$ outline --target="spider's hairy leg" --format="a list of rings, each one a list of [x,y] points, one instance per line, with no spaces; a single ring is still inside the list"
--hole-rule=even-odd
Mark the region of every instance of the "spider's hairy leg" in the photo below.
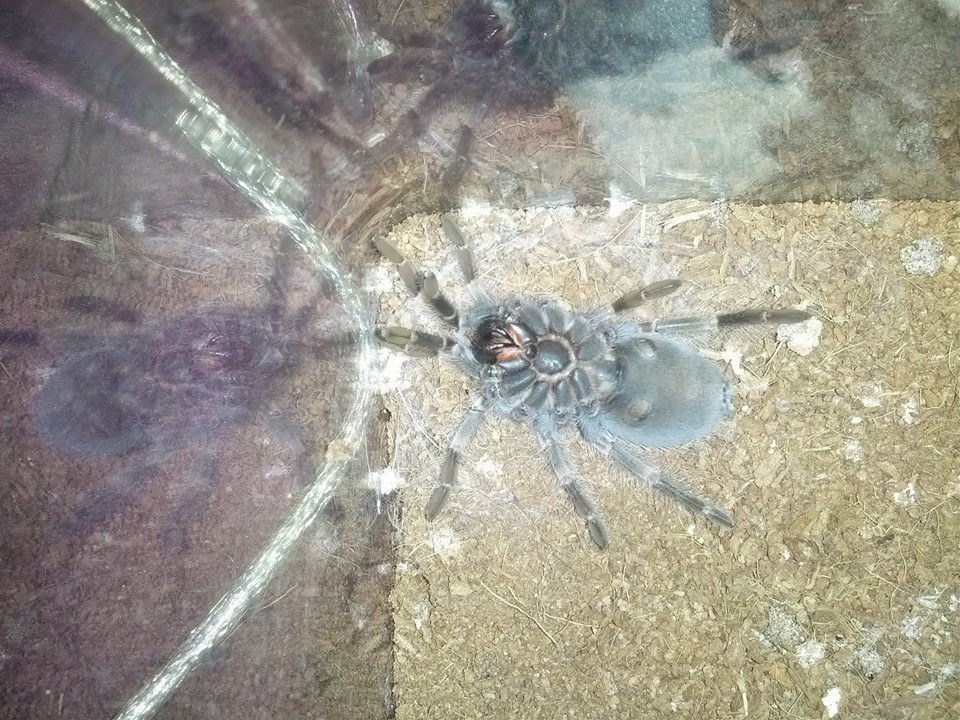
[[[378,251],[389,261],[397,266],[398,273],[412,295],[422,293],[434,309],[446,323],[455,327],[459,324],[459,318],[456,309],[443,293],[435,274],[429,271],[421,271],[406,258],[393,243],[382,237],[376,237],[373,242]]]
[[[599,517],[595,507],[590,499],[586,496],[581,488],[577,474],[572,465],[568,455],[549,430],[538,430],[549,465],[561,487],[572,502],[576,513],[585,521],[591,538],[599,548],[604,549],[608,546],[608,535],[605,525]]]
[[[375,337],[380,344],[390,349],[397,350],[414,357],[433,357],[444,351],[449,350],[456,342],[446,337],[399,326],[378,326],[375,330]]]
[[[642,333],[687,333],[706,332],[748,325],[772,325],[801,323],[813,316],[809,312],[793,309],[757,309],[707,316],[681,316],[663,317],[639,323]]]
[[[792,324],[804,322],[812,317],[809,312],[791,309],[757,309],[755,310],[747,310],[721,314],[717,316],[717,325],[721,328],[742,325],[769,324]]]
[[[627,292],[612,303],[613,312],[617,313],[637,307],[652,300],[664,297],[674,292],[681,287],[682,281],[678,279],[670,279],[652,283],[644,286],[640,286]]]
[[[461,124],[452,160],[443,173],[441,179],[441,188],[451,197],[456,197],[466,175],[471,166],[471,154],[475,145],[476,131],[489,109],[492,101],[493,87],[489,87],[480,101],[475,104],[468,118]]]
[[[700,497],[678,483],[665,476],[663,472],[653,467],[628,449],[621,443],[614,443],[611,449],[611,455],[620,465],[655,489],[676,501],[692,513],[722,527],[731,528],[735,525],[731,512]]]
[[[423,280],[423,286],[422,291],[424,296],[430,303],[434,309],[446,323],[456,328],[459,323],[459,317],[455,308],[451,302],[443,293],[440,287],[439,282],[435,274],[430,271],[424,271],[422,276]]]
[[[449,241],[453,244],[457,251],[459,265],[467,283],[474,281],[476,275],[474,255],[468,242],[459,226],[451,216],[445,215],[442,219],[442,227]]]
[[[399,250],[395,245],[383,237],[377,236],[374,240],[374,244],[379,253],[389,261],[395,264],[399,275],[411,294],[416,296],[421,290],[421,273]]]
[[[461,421],[447,451],[440,477],[440,482],[431,495],[425,510],[426,520],[433,520],[438,516],[446,502],[456,480],[462,452],[467,446],[482,422],[486,412],[486,405],[478,399]]]
[[[474,130],[464,123],[461,127],[456,145],[453,159],[443,173],[440,180],[441,188],[448,196],[454,197],[462,184],[467,172],[470,168],[470,154],[474,144]]]

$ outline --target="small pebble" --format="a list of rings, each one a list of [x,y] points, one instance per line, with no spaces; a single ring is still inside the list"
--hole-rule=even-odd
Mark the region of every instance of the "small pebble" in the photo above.
[[[923,236],[901,250],[900,259],[907,272],[913,275],[920,275],[933,276],[939,269],[942,263],[941,256],[943,248],[942,242],[934,236]]]

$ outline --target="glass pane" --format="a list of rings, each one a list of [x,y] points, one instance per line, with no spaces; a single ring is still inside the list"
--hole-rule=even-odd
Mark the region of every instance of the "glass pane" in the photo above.
[[[947,716],[957,700],[957,371],[957,257],[960,252],[960,21],[955,1],[789,2],[782,0],[86,0],[7,3],[0,11],[0,539],[0,716],[43,717],[506,717]]]

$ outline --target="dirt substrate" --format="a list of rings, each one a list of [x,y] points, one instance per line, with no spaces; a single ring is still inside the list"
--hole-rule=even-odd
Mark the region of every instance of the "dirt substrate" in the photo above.
[[[786,345],[771,328],[702,339],[701,346],[734,381],[736,412],[711,438],[650,458],[735,513],[737,528],[720,533],[635,483],[572,436],[568,445],[610,531],[610,549],[598,551],[558,488],[529,429],[504,420],[489,421],[465,453],[460,485],[437,522],[422,518],[451,434],[469,404],[470,382],[452,364],[383,352],[383,402],[364,467],[383,468],[375,448],[386,445],[390,470],[370,476],[385,489],[402,482],[402,512],[397,519],[365,489],[348,488],[228,644],[214,652],[161,713],[161,717],[379,717],[420,718],[779,718],[957,718],[960,614],[958,392],[960,203],[874,202],[759,206],[690,203],[627,208],[616,217],[601,209],[476,213],[459,219],[476,252],[480,282],[505,292],[554,293],[577,307],[599,306],[639,283],[680,276],[685,289],[640,313],[706,313],[737,307],[803,307],[823,324]],[[34,233],[6,238],[1,267],[9,274],[3,314],[15,328],[43,330],[41,346],[6,345],[1,365],[6,443],[3,547],[2,708],[17,717],[108,716],[120,708],[249,562],[299,492],[292,453],[268,417],[278,409],[307,440],[324,437],[333,404],[318,395],[328,363],[307,363],[276,381],[271,405],[232,427],[213,455],[198,444],[170,454],[113,513],[73,539],[51,534],[51,527],[105,481],[150,465],[141,456],[70,458],[54,449],[31,420],[31,402],[46,375],[62,365],[64,334],[76,329],[90,343],[126,330],[98,316],[76,320],[59,302],[75,294],[115,297],[150,322],[213,303],[268,310],[279,235],[267,224],[176,227],[94,248]],[[391,237],[413,259],[435,269],[455,300],[463,296],[457,262],[433,215],[396,227]],[[368,289],[381,292],[381,321],[431,326],[425,304],[409,298],[388,263],[368,272]],[[202,237],[238,263],[206,267],[203,252],[156,255],[160,242]],[[190,518],[173,513],[200,467],[212,468],[205,498]],[[306,271],[293,262],[283,275],[286,288],[298,288]],[[288,289],[285,298],[294,311],[305,297]],[[392,619],[383,600],[393,578]],[[197,260],[196,268],[167,262],[174,257]]]
[[[560,294],[576,307],[601,305],[637,284],[672,276],[686,280],[685,288],[652,312],[712,312],[733,307],[806,307],[823,325],[800,344],[779,343],[773,328],[704,339],[702,345],[734,381],[736,412],[710,439],[650,457],[735,513],[736,529],[719,532],[636,484],[572,436],[568,443],[611,533],[610,549],[598,551],[559,489],[529,428],[498,419],[486,424],[465,454],[459,487],[436,522],[427,523],[423,511],[454,429],[469,405],[471,382],[450,363],[385,354],[385,402],[396,424],[392,464],[405,486],[394,604],[397,717],[403,720],[439,718],[823,718],[958,718],[960,659],[960,450],[959,445],[960,203],[868,202],[760,206],[683,203],[629,208],[614,218],[602,209],[499,212],[460,218],[475,249],[481,282],[508,292]],[[436,270],[454,298],[461,296],[457,264],[434,216],[411,218],[391,235],[406,254]],[[410,300],[386,262],[371,279],[393,287],[381,301],[384,322],[428,324],[429,314],[420,300]]]

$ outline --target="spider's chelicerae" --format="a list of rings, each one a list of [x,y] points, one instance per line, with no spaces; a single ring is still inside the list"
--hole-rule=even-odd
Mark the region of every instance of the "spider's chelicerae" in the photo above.
[[[649,320],[631,319],[626,311],[674,292],[682,283],[674,278],[639,287],[618,298],[607,308],[573,311],[557,299],[519,295],[497,297],[475,282],[474,256],[457,224],[449,217],[443,219],[444,232],[457,249],[460,267],[470,287],[459,309],[442,293],[435,274],[418,269],[386,239],[376,239],[377,249],[396,266],[409,291],[422,295],[451,331],[442,335],[398,327],[378,327],[377,338],[384,346],[422,357],[448,353],[463,371],[476,380],[471,407],[458,426],[446,454],[438,484],[427,503],[426,516],[432,520],[439,514],[455,484],[462,453],[489,412],[530,424],[539,439],[553,474],[586,524],[591,538],[601,549],[608,545],[608,533],[592,501],[582,488],[563,441],[566,429],[576,429],[585,441],[616,461],[635,477],[680,503],[691,512],[723,527],[733,527],[732,513],[700,496],[646,461],[638,450],[687,444],[712,432],[732,409],[731,387],[717,366],[678,336],[746,325],[801,323],[810,317],[808,312],[790,309],[751,309],[710,316],[670,316]]]

